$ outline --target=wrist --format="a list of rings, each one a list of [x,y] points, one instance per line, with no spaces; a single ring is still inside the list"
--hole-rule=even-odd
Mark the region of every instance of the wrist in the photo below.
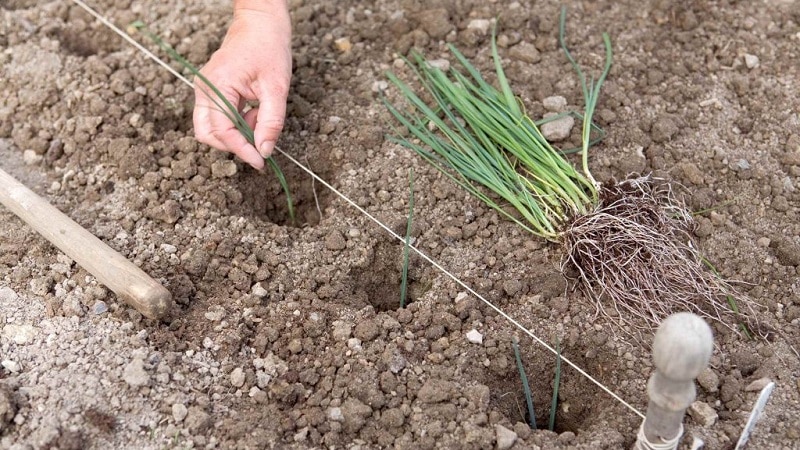
[[[234,0],[233,5],[234,13],[237,11],[248,10],[266,12],[275,12],[277,7],[287,12],[288,8],[288,0]]]

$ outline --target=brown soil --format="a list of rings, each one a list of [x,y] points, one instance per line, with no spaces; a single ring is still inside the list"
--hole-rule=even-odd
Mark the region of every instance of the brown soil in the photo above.
[[[631,446],[640,418],[572,369],[564,367],[555,433],[529,430],[510,339],[519,336],[540,425],[548,420],[555,357],[420,258],[411,258],[411,305],[398,309],[402,245],[281,156],[276,157],[293,187],[302,226],[290,226],[277,180],[196,143],[191,132],[192,92],[67,1],[2,0],[0,6],[0,165],[163,283],[176,297],[179,311],[165,323],[145,320],[3,208],[0,218],[0,448],[494,448],[500,426],[516,432],[515,448],[622,448]],[[680,185],[691,210],[698,211],[696,236],[705,255],[743,292],[765,306],[760,318],[766,340],[749,340],[715,325],[716,348],[708,371],[699,379],[698,398],[719,415],[712,426],[687,417],[687,436],[702,436],[710,449],[733,448],[757,394],[753,382],[767,377],[778,384],[749,448],[796,448],[800,433],[800,331],[800,219],[800,126],[797,81],[800,76],[800,10],[796,2],[649,2],[586,1],[569,4],[569,40],[575,56],[585,64],[601,65],[601,31],[610,32],[616,60],[599,100],[598,119],[609,137],[592,152],[591,167],[597,179],[624,179],[629,173],[651,173]],[[597,315],[592,301],[567,288],[558,269],[562,249],[532,238],[466,194],[410,152],[384,140],[391,119],[378,99],[385,71],[400,66],[400,56],[417,47],[432,59],[447,58],[446,42],[453,42],[482,69],[491,70],[487,35],[468,27],[473,20],[499,18],[499,39],[508,77],[534,118],[544,115],[543,98],[561,94],[573,110],[582,107],[575,76],[557,46],[558,3],[398,0],[317,2],[293,0],[295,69],[287,126],[279,145],[400,234],[408,211],[408,168],[416,174],[415,244],[548,343],[559,340],[564,354],[641,411],[647,407],[646,382],[652,367],[648,348]],[[196,63],[203,63],[222,39],[230,15],[229,2],[157,2],[97,0],[91,3],[120,26],[141,18]],[[353,49],[342,53],[333,41],[348,37]],[[484,336],[481,345],[465,339],[473,328]],[[221,177],[225,164],[236,164],[236,174]],[[564,145],[577,145],[578,126]]]

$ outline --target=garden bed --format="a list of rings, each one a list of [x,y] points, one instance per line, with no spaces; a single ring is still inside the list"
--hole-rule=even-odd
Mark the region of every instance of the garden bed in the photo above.
[[[399,308],[403,245],[284,158],[276,156],[292,186],[301,227],[290,225],[279,182],[196,142],[191,131],[192,92],[69,2],[9,0],[0,4],[0,166],[165,284],[178,302],[177,314],[164,324],[142,318],[3,208],[0,215],[0,360],[9,362],[0,369],[0,449],[26,444],[36,448],[258,448],[270,444],[277,448],[491,448],[513,442],[516,448],[630,448],[641,418],[575,371],[563,365],[555,432],[530,430],[511,343],[518,336],[539,423],[547,423],[556,358],[419,257],[411,256],[408,308]],[[758,5],[705,2],[687,8],[662,1],[618,3],[602,1],[569,5],[570,46],[581,63],[602,65],[601,31],[611,35],[616,60],[600,96],[596,118],[608,135],[590,154],[590,165],[598,181],[646,172],[676,182],[699,223],[695,233],[706,257],[743,292],[765,306],[759,318],[764,339],[751,340],[717,325],[711,367],[699,380],[698,398],[719,416],[713,424],[702,424],[707,417],[686,418],[687,435],[700,435],[711,449],[733,447],[764,377],[776,381],[776,390],[751,440],[751,448],[791,447],[800,437],[799,281],[800,269],[800,124],[797,91],[800,18],[792,1]],[[446,42],[452,42],[483,70],[492,70],[488,35],[470,22],[499,17],[498,40],[509,80],[534,119],[545,115],[544,98],[563,95],[570,110],[582,108],[580,88],[557,43],[559,4],[464,1],[293,2],[295,73],[286,128],[279,145],[398,233],[405,235],[409,168],[415,172],[414,244],[546,342],[559,341],[563,354],[642,412],[647,404],[646,381],[652,369],[648,346],[596,312],[592,301],[569,289],[558,269],[562,250],[530,235],[468,195],[410,151],[384,140],[391,118],[378,98],[389,69],[398,70],[401,56],[414,46],[431,58],[447,58]],[[121,27],[140,18],[195,63],[202,64],[222,39],[230,13],[229,2],[96,2],[90,3]],[[579,146],[580,126],[560,145]]]

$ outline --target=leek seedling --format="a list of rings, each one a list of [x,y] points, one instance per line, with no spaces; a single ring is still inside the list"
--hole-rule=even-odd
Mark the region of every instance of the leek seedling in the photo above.
[[[525,396],[529,419],[530,428],[535,430],[537,427],[533,401],[529,384],[522,361],[518,343],[516,338],[512,338],[512,345],[519,374],[522,383],[524,396]]]
[[[730,309],[721,298],[734,290],[729,284],[705,270],[691,235],[693,221],[685,206],[674,197],[669,186],[648,176],[599,185],[590,171],[588,150],[592,142],[592,118],[598,102],[600,90],[611,68],[612,52],[610,37],[604,32],[605,62],[599,77],[587,78],[566,47],[565,31],[566,9],[561,9],[559,41],[568,60],[577,74],[585,103],[581,133],[580,170],[574,167],[561,152],[548,142],[514,95],[503,70],[493,30],[491,50],[498,87],[491,86],[473,65],[451,44],[450,51],[457,62],[446,72],[427,63],[423,56],[414,51],[406,61],[424,95],[418,95],[411,86],[392,73],[386,75],[401,94],[403,106],[384,99],[384,103],[397,122],[409,132],[405,135],[398,130],[390,140],[412,150],[467,191],[532,234],[564,246],[566,250],[561,271],[597,302],[597,310],[626,323],[630,314],[645,321],[644,328],[652,328],[673,311],[688,310],[718,320],[733,329],[729,319],[748,315]],[[508,213],[508,205],[519,214]],[[605,308],[605,301],[610,301],[612,308]]]
[[[405,309],[408,283],[408,275],[410,242],[412,230],[413,222],[414,194],[414,182],[413,169],[410,169],[409,174],[409,186],[410,190],[409,197],[409,214],[408,214],[406,231],[404,243],[401,285],[400,302],[400,307]]]
[[[209,89],[205,93],[218,109],[228,118],[251,145],[255,146],[254,131],[240,113],[236,106],[231,103],[213,83],[201,73],[199,69],[181,55],[170,45],[149,30],[142,21],[134,21],[130,26],[143,33],[174,59],[187,69]],[[291,220],[295,221],[294,205],[287,181],[277,162],[271,156],[264,160],[269,165],[286,195],[288,212]]]

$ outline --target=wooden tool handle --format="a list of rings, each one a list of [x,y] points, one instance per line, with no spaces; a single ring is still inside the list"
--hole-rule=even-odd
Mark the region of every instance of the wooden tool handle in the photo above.
[[[0,202],[35,230],[115,293],[120,298],[148,318],[157,319],[163,318],[172,307],[172,300],[170,292],[134,264],[30,190],[0,168]]]

